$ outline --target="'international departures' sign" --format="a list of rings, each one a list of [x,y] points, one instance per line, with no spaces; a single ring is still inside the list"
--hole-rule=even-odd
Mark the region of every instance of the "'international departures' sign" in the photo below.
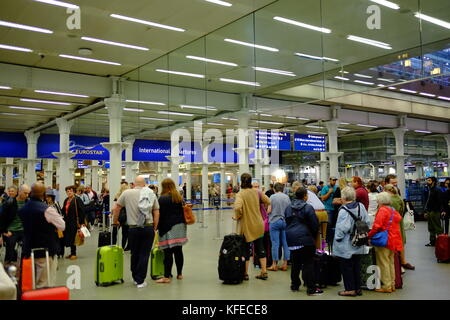
[[[326,150],[326,136],[307,134],[301,134],[295,133],[294,136],[294,151],[325,152]]]

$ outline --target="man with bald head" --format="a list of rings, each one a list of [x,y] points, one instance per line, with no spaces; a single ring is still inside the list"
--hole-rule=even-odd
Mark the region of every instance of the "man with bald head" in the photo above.
[[[54,207],[49,207],[44,200],[45,200],[46,187],[41,183],[32,184],[30,195],[30,200],[20,209],[18,213],[23,223],[24,233],[23,256],[30,257],[32,249],[39,248],[47,248],[49,253],[50,261],[50,279],[47,279],[45,252],[39,251],[35,253],[36,281],[36,287],[39,288],[45,286],[54,286],[55,282],[57,263],[58,243],[57,230],[61,231],[65,231],[65,222]]]
[[[144,288],[147,284],[145,281],[147,273],[149,257],[156,230],[157,230],[159,219],[159,205],[158,200],[154,192],[146,186],[144,177],[138,176],[135,180],[135,188],[125,190],[118,199],[113,210],[113,224],[118,226],[118,219],[121,208],[125,207],[127,215],[127,223],[129,227],[128,239],[131,252],[131,270],[135,285],[139,288]]]
[[[17,212],[24,206],[30,192],[30,189],[28,185],[24,184],[17,191],[17,187],[13,186],[8,188],[10,197],[8,199],[3,205],[0,217],[0,231],[3,235],[6,245],[5,266],[12,264],[17,264],[17,253],[15,248],[17,243],[23,240],[23,227],[22,222]]]

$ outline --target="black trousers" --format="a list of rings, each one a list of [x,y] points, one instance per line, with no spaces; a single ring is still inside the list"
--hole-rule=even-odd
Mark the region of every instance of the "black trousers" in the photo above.
[[[16,248],[16,244],[21,241],[23,241],[24,233],[23,231],[11,231],[12,235],[9,237],[4,236],[3,238],[5,242],[6,247],[5,258],[5,262],[16,262],[18,258]]]
[[[262,258],[266,258],[266,253],[264,248],[264,244],[263,237],[257,239],[252,242],[245,242],[245,260],[248,261],[250,260],[250,255],[251,257],[252,253],[251,243],[253,243],[255,255],[255,258],[262,259]]]
[[[360,290],[361,280],[361,255],[354,255],[349,259],[339,258],[340,262],[341,270],[343,277],[344,286],[346,291]]]
[[[444,218],[444,233],[448,235],[449,231],[449,227],[450,213],[448,212],[447,212]]]
[[[76,246],[75,245],[71,245],[70,247],[71,251],[70,255],[76,256]]]
[[[124,226],[120,226],[120,228],[122,231],[122,238],[121,242],[122,244],[122,248],[126,248],[126,247],[128,240],[128,236],[129,226],[127,225],[122,225]],[[113,228],[112,235],[113,244],[115,244],[117,243],[118,227],[114,226]]]
[[[182,275],[182,271],[184,262],[184,258],[182,248],[182,246],[176,246],[176,247],[164,249],[164,275],[167,279],[168,278],[172,276],[171,270],[172,272],[173,263],[175,257],[175,262],[177,270],[177,275]]]
[[[306,246],[300,249],[290,251],[292,264],[291,267],[291,286],[298,288],[301,286],[300,275],[300,271],[302,271],[302,277],[308,289],[311,290],[315,289],[314,276],[314,258],[316,249],[315,246]]]
[[[129,244],[131,252],[131,268],[132,276],[134,280],[137,284],[141,284],[145,281],[147,273],[149,260],[151,249],[155,234],[152,225],[147,227],[135,228],[129,228]]]

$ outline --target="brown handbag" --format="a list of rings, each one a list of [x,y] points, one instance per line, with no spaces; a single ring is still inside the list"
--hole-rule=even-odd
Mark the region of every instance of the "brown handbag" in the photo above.
[[[189,225],[193,224],[196,222],[196,218],[195,217],[192,210],[192,204],[184,204],[183,206],[183,210],[185,221],[186,224]]]

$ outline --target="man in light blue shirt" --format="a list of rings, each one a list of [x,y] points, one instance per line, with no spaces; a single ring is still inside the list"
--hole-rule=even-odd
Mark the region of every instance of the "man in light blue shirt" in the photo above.
[[[325,206],[325,208],[328,214],[327,237],[329,241],[328,242],[330,244],[334,236],[334,232],[333,217],[334,212],[333,199],[337,188],[336,184],[337,178],[335,177],[330,177],[329,182],[329,184],[323,187],[320,193],[320,198],[323,202]]]

